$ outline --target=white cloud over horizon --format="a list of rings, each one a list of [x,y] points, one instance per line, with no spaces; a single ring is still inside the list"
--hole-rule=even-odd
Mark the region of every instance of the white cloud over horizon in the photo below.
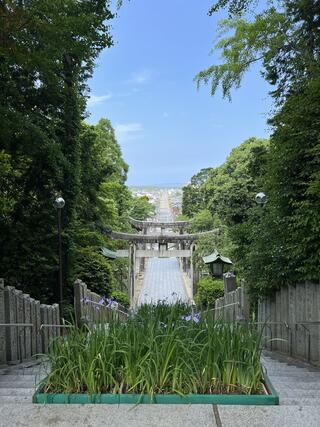
[[[87,104],[90,108],[91,107],[104,103],[106,101],[111,99],[112,98],[112,94],[110,93],[103,95],[90,95],[89,100],[88,98]]]
[[[115,130],[116,136],[119,142],[125,142],[127,141],[136,139],[143,128],[142,124],[138,122],[134,122],[130,123],[119,123],[115,125]]]

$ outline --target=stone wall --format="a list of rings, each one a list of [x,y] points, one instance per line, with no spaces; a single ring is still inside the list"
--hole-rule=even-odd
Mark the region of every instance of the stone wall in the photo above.
[[[3,279],[0,279],[0,365],[8,363],[17,363],[31,359],[35,354],[47,353],[51,340],[60,334],[60,329],[54,326],[60,324],[59,308],[58,304],[50,305],[45,305],[25,294],[21,291],[11,286],[5,286]]]

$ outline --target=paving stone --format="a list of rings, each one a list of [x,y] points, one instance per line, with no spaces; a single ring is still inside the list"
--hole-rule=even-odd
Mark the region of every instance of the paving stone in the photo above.
[[[35,390],[35,388],[34,387],[28,388],[14,388],[14,384],[12,384],[10,388],[0,388],[0,403],[2,398],[1,396],[32,396]]]
[[[7,382],[22,381],[20,380],[26,381],[30,381],[30,380],[34,382],[35,376],[36,375],[24,374],[19,375],[15,374],[16,375],[4,375],[0,376],[0,384],[3,382]]]
[[[312,407],[308,406],[304,407],[296,406],[226,406],[219,405],[218,409],[220,417],[222,423],[222,427],[295,427],[320,427],[320,407]]]
[[[320,398],[305,397],[301,397],[297,398],[298,397],[293,398],[285,397],[281,397],[280,400],[280,405],[285,405],[304,406],[316,406],[320,407]]]
[[[8,382],[0,382],[0,389],[3,388],[10,388],[13,386],[16,388],[30,388],[35,387],[36,381],[37,380],[29,381],[23,381],[23,377],[21,380],[22,381]]]
[[[141,405],[137,406],[127,405],[41,405],[21,405],[21,407],[9,404],[0,406],[0,427],[9,427],[13,426],[26,427],[42,427],[46,426],[63,427],[81,426],[92,427],[166,427],[211,427],[216,426],[212,405]]]
[[[315,381],[294,381],[286,379],[284,380],[277,378],[272,381],[272,383],[277,389],[277,387],[286,388],[305,390],[319,390],[319,382]]]
[[[180,270],[179,263],[176,258],[151,258],[148,262],[145,273],[143,286],[139,298],[139,304],[148,303],[155,303],[159,301],[164,300],[169,303],[173,303],[179,300],[187,302],[189,299],[185,287],[182,274]]]
[[[320,398],[320,389],[316,390],[310,390],[294,388],[295,389],[290,388],[286,388],[284,387],[279,390],[278,394],[280,395],[280,399],[282,397],[290,397],[294,398],[307,397],[313,397]],[[320,423],[319,422],[319,427],[320,427]],[[278,392],[277,388],[276,389]]]

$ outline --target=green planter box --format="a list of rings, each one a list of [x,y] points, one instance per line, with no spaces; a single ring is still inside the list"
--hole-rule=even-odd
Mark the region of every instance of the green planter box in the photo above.
[[[279,398],[268,377],[265,374],[265,384],[269,394],[267,395],[253,395],[219,394],[190,394],[183,397],[176,394],[162,394],[154,395],[152,400],[149,395],[129,394],[95,394],[91,395],[87,394],[55,394],[43,393],[38,389],[33,396],[33,403],[42,404],[131,404],[208,404],[231,405],[279,405]]]

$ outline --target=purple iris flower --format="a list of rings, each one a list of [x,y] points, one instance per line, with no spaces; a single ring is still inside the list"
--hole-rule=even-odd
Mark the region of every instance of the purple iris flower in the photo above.
[[[104,305],[105,303],[105,298],[103,297],[99,300],[98,304],[100,305]]]
[[[191,314],[187,316],[184,316],[183,315],[182,320],[189,321],[193,320],[195,323],[199,323],[200,321],[200,317],[198,313],[194,314],[196,315],[191,315]]]
[[[200,319],[199,314],[195,314],[193,318],[193,320],[195,323],[199,323],[200,321]]]

